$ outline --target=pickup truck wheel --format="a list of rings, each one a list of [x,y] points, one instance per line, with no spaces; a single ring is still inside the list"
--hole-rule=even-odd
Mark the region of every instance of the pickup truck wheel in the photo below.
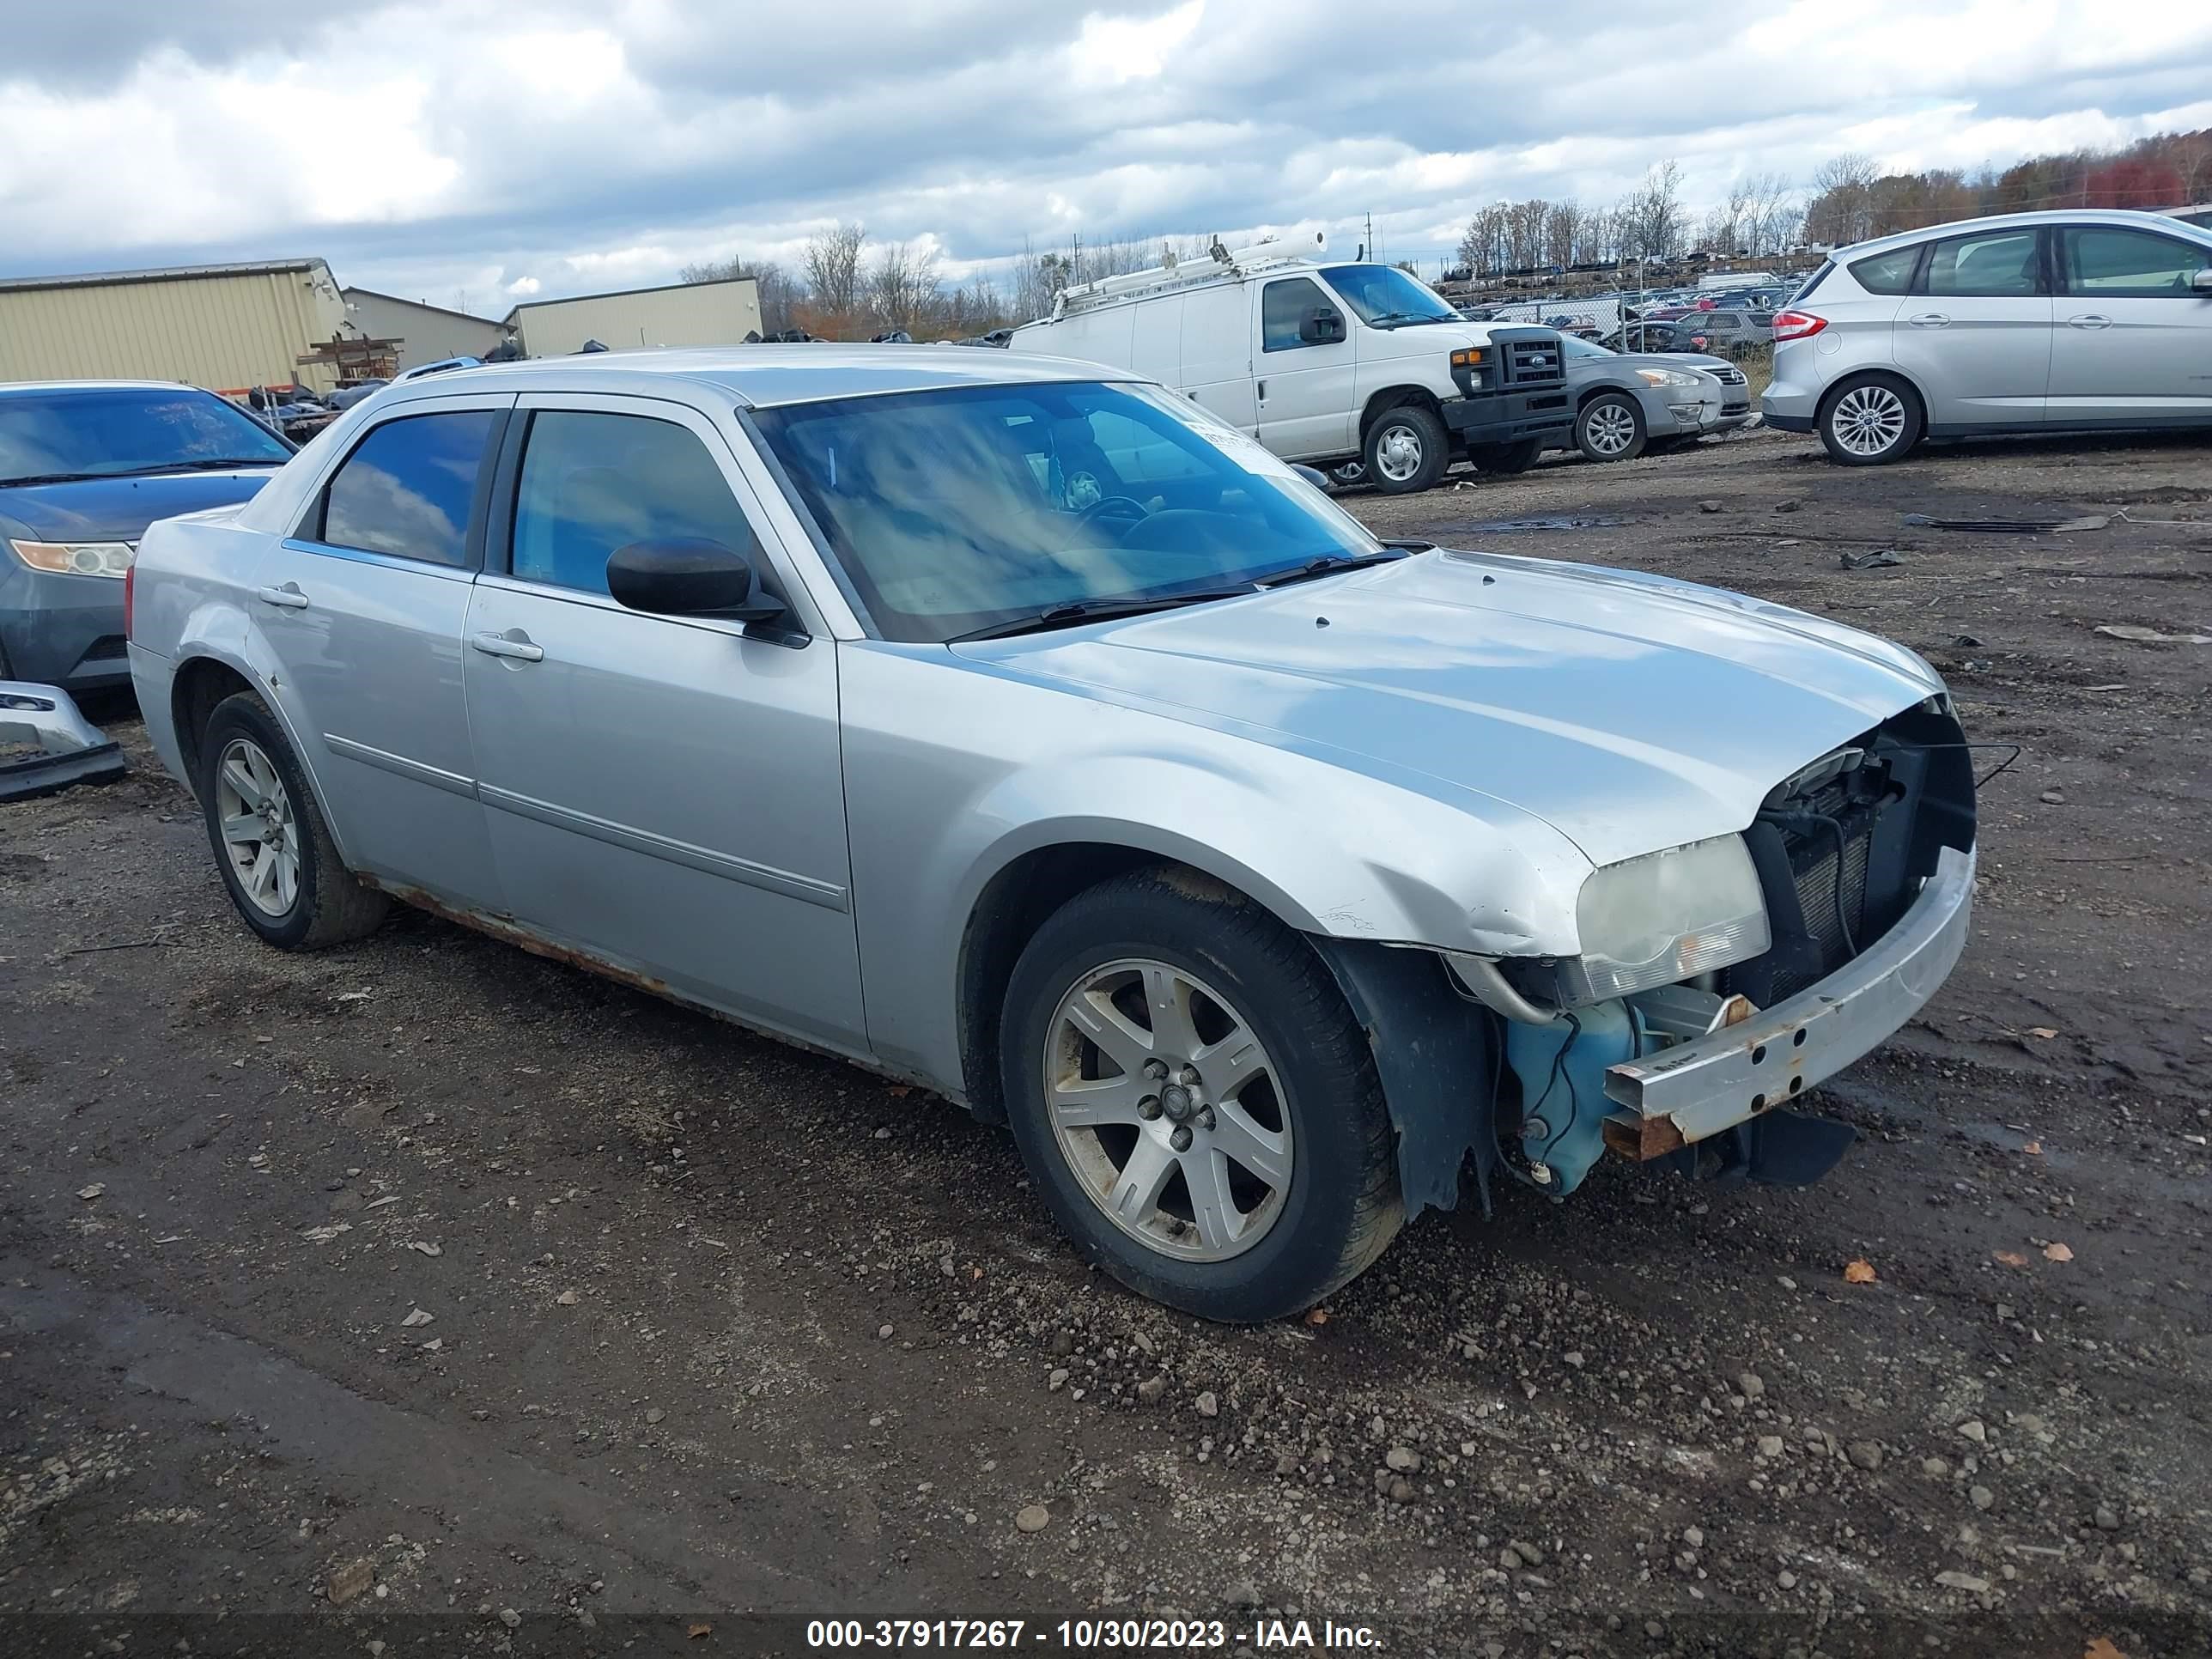
[[[1507,444],[1470,446],[1468,454],[1470,461],[1481,471],[1504,476],[1519,475],[1533,466],[1541,453],[1542,441],[1531,439]]]
[[[1577,415],[1574,438],[1583,456],[1595,463],[1633,460],[1645,451],[1648,439],[1645,420],[1636,399],[1625,394],[1612,392],[1593,398]]]
[[[1362,453],[1368,479],[1382,493],[1391,495],[1413,493],[1431,488],[1444,472],[1449,459],[1447,435],[1441,419],[1419,403],[1397,405],[1376,417],[1368,432]]]
[[[1917,395],[1903,382],[1887,375],[1869,374],[1845,380],[1832,392],[1820,410],[1819,433],[1832,460],[1849,465],[1875,465],[1900,459],[1919,443],[1923,433],[1924,415]]]
[[[242,919],[266,942],[287,950],[315,950],[356,939],[374,931],[389,908],[386,896],[361,884],[342,862],[284,733],[258,696],[242,692],[228,697],[216,707],[200,736],[198,793],[219,872]]]
[[[1303,1310],[1357,1274],[1381,1253],[1403,1221],[1391,1127],[1368,1046],[1328,969],[1303,939],[1248,900],[1188,872],[1159,868],[1119,878],[1079,896],[1044,922],[1016,964],[1005,1006],[1000,1054],[1012,1126],[1027,1166],[1055,1218],[1088,1259],[1133,1290],[1194,1315],[1231,1322],[1261,1322]]]

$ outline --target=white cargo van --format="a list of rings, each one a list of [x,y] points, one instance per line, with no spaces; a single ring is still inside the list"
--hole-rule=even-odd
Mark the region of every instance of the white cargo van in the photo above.
[[[1317,235],[1296,246],[1272,241],[1231,252],[1216,242],[1206,258],[1091,283],[1060,293],[1052,316],[1015,330],[1011,348],[1098,362],[1152,376],[1193,398],[1285,459],[1328,468],[1364,465],[1367,478],[1387,494],[1419,490],[1434,483],[1457,453],[1486,471],[1520,472],[1544,449],[1569,442],[1572,416],[1559,335],[1551,328],[1470,324],[1418,278],[1386,264],[1325,261],[1325,238]]]

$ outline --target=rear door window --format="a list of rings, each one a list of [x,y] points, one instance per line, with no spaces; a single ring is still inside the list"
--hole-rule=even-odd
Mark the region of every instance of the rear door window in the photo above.
[[[324,490],[319,540],[331,545],[459,568],[469,563],[467,539],[472,507],[497,413],[489,410],[447,410],[393,419],[374,427],[342,464]]]
[[[608,592],[606,565],[612,552],[636,542],[666,539],[705,539],[749,555],[757,550],[757,539],[714,457],[698,436],[682,425],[647,416],[588,411],[546,410],[531,415],[516,489],[510,569],[515,579],[600,594]]]
[[[2063,231],[2063,281],[2067,294],[2089,297],[2198,297],[2191,283],[2197,272],[2212,264],[2212,250],[2149,232],[2112,228],[2079,228]]]
[[[1936,296],[2032,296],[2045,293],[2038,231],[2031,228],[1994,231],[1944,239],[1933,244],[1919,292]]]

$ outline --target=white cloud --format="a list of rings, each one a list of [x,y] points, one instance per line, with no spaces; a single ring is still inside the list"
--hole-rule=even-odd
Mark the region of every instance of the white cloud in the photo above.
[[[519,299],[534,296],[541,291],[542,284],[539,279],[533,276],[523,276],[506,284],[503,290],[507,295]]]
[[[1656,159],[1678,158],[1692,202],[1713,200],[1741,171],[1775,169],[1802,180],[1836,150],[1862,148],[1892,167],[2002,165],[2026,152],[2118,143],[2164,127],[2212,125],[2212,8],[2069,0],[1802,0],[1732,30],[1728,50],[1679,71],[1680,17],[1583,0],[1487,14],[1480,27],[1366,27],[1330,0],[1089,0],[1088,10],[1012,0],[855,0],[781,10],[768,32],[753,9],[683,0],[362,0],[337,22],[314,22],[282,0],[199,0],[148,33],[125,0],[75,0],[82,28],[30,27],[0,67],[0,214],[14,229],[0,272],[306,253],[331,258],[342,280],[408,293],[573,291],[671,280],[683,264],[735,255],[796,261],[809,232],[837,217],[864,221],[877,240],[931,240],[949,274],[991,266],[1033,240],[1323,227],[1348,248],[1368,212],[1391,255],[1441,252],[1477,206],[1508,195],[1614,199]]]

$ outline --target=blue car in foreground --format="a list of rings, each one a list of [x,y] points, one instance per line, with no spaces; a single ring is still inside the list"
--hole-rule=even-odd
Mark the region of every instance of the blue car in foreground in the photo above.
[[[83,381],[0,385],[0,678],[52,684],[74,692],[128,685],[123,583],[144,529],[156,520],[242,501],[257,493],[295,447],[212,392],[166,382]]]

